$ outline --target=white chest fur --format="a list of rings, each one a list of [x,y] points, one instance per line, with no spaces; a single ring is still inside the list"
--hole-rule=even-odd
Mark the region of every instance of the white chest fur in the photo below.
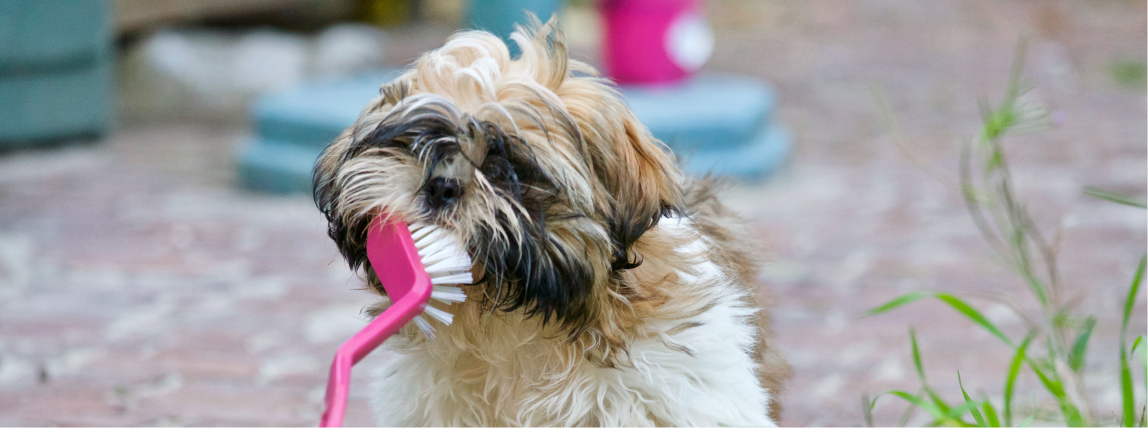
[[[569,425],[634,426],[662,425],[749,426],[775,425],[768,415],[769,392],[759,385],[751,352],[755,342],[754,316],[756,309],[746,303],[745,290],[706,257],[709,245],[704,236],[677,250],[687,255],[694,265],[678,273],[681,280],[706,285],[716,304],[686,319],[644,319],[638,338],[630,345],[630,364],[607,369],[582,358],[578,349],[562,345],[562,338],[543,337],[533,321],[514,316],[494,317],[482,326],[487,344],[480,349],[453,349],[447,342],[404,350],[403,354],[390,351],[372,359],[381,362],[371,397],[381,425],[472,425],[493,426],[516,425]],[[696,233],[689,221],[666,217],[657,228],[658,233]]]

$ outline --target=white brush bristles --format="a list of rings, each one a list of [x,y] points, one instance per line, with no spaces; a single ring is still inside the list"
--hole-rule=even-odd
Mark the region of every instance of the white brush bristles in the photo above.
[[[446,304],[459,303],[466,301],[466,296],[462,289],[453,285],[470,284],[474,281],[471,272],[473,263],[465,249],[454,236],[435,226],[423,223],[415,223],[408,226],[424,267],[429,276],[434,287],[431,294],[431,300],[438,301]],[[427,316],[447,325],[451,324],[454,315],[428,304],[424,311]],[[414,322],[427,337],[434,338],[434,326],[420,315],[415,317]]]

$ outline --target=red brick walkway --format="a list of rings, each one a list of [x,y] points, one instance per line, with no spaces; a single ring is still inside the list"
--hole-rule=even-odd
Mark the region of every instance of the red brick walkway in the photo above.
[[[908,290],[947,290],[965,294],[1021,291],[1022,285],[989,258],[956,193],[913,167],[894,147],[878,124],[868,85],[882,84],[912,139],[942,171],[955,172],[956,138],[976,132],[977,96],[1000,94],[1017,35],[1032,35],[1028,73],[1040,88],[1035,94],[1067,118],[1061,129],[1009,142],[1017,180],[1043,227],[1063,227],[1061,259],[1065,285],[1081,298],[1080,311],[1100,315],[1088,364],[1098,409],[1116,411],[1115,354],[1121,298],[1146,243],[1146,213],[1080,196],[1082,186],[1097,186],[1144,197],[1147,178],[1144,88],[1123,89],[1111,76],[1113,63],[1146,58],[1144,2],[743,2],[711,1],[719,45],[711,70],[759,75],[778,85],[781,107],[778,120],[791,128],[798,144],[791,166],[767,182],[737,184],[724,194],[729,204],[755,221],[770,263],[764,274],[778,297],[774,315],[779,344],[795,367],[795,376],[785,396],[785,425],[861,425],[860,397],[894,388],[916,390],[906,331],[912,324],[919,332],[929,377],[953,400],[958,369],[969,389],[999,394],[1009,352],[995,340],[937,303],[927,302],[874,318],[859,318],[863,311]],[[100,145],[0,155],[0,425],[305,425],[317,422],[326,367],[335,347],[361,324],[359,308],[369,302],[325,235],[323,221],[307,197],[275,197],[235,189],[233,155],[244,128],[194,124],[127,124]],[[1011,334],[1021,335],[1021,324],[1001,306],[972,300]],[[347,425],[372,423],[359,377]],[[878,424],[894,424],[903,405],[890,401],[877,407]],[[1044,399],[1032,378],[1023,379],[1020,402]],[[436,40],[405,41],[399,33],[400,48],[414,52],[435,45]],[[1141,335],[1146,330],[1143,301],[1132,326]]]

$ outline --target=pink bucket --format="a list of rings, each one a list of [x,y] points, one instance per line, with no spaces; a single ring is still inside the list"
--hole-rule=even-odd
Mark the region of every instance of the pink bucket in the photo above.
[[[713,50],[713,36],[701,13],[701,0],[601,0],[598,6],[605,26],[604,51],[604,61],[607,74],[620,84],[652,84],[677,82],[688,77],[698,70],[708,59]]]

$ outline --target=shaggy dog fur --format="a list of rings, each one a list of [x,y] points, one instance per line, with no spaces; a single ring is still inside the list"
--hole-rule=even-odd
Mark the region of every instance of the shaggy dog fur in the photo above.
[[[775,399],[790,369],[770,342],[768,318],[760,306],[753,255],[739,221],[716,202],[708,181],[689,181],[681,176],[670,153],[641,125],[610,84],[587,65],[570,59],[552,20],[513,34],[522,56],[512,59],[504,42],[487,32],[458,32],[441,48],[426,54],[366,106],[357,122],[333,142],[316,162],[314,199],[329,221],[330,234],[353,269],[363,269],[371,290],[385,293],[365,258],[365,230],[373,217],[384,213],[434,223],[459,237],[475,261],[476,285],[464,287],[469,301],[449,307],[455,321],[429,338],[410,325],[388,342],[373,395],[380,424],[389,425],[773,425],[778,409]],[[371,309],[376,315],[387,303]]]

